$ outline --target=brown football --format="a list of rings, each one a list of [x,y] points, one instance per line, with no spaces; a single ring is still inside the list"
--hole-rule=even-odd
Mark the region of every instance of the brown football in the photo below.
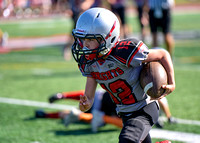
[[[167,75],[166,71],[162,65],[158,62],[150,62],[144,65],[142,70],[140,74],[140,82],[141,86],[144,90],[145,93],[149,95],[149,96],[153,98],[157,98],[161,96],[165,91],[161,86],[167,84]]]

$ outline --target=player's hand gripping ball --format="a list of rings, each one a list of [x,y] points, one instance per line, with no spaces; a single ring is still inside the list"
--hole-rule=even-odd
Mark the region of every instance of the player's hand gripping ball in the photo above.
[[[154,98],[159,98],[165,91],[166,90],[161,87],[163,85],[167,85],[167,75],[166,71],[162,65],[158,62],[150,62],[144,65],[142,70],[140,74],[140,81],[141,87],[145,90],[143,91],[151,97],[151,98],[156,99]]]

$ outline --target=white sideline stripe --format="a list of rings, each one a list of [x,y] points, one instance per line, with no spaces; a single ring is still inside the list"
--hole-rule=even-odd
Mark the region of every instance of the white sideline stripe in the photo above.
[[[175,118],[177,122],[177,123],[182,124],[196,125],[200,126],[200,121],[194,120],[189,120],[177,118]],[[158,118],[161,120],[166,122],[169,120],[165,117],[162,116]]]
[[[31,106],[45,108],[57,109],[64,110],[71,110],[75,108],[75,106],[68,105],[54,104],[47,103],[43,102],[33,101],[28,100],[24,100],[9,98],[0,97],[0,103],[16,104],[19,105]]]
[[[200,127],[200,121],[191,120],[187,120],[176,118],[178,123],[183,124],[188,124],[199,125]]]
[[[187,133],[174,131],[165,130],[157,129],[152,129],[150,132],[150,136],[153,138],[161,138],[169,140],[180,141],[188,143],[199,143],[200,141],[200,135],[191,133]]]
[[[200,135],[191,133],[186,133],[182,132],[172,131],[157,129],[152,129],[150,132],[151,137],[154,138],[160,138],[177,141],[181,141],[189,143],[199,143],[200,139]],[[69,105],[51,104],[43,102],[33,101],[27,100],[23,100],[10,98],[0,97],[0,103],[4,103],[20,105],[31,106],[38,107],[49,108],[56,109],[67,110],[65,109],[71,110],[77,107]],[[200,122],[199,121],[195,121],[189,120],[188,121],[190,122],[186,122],[187,120],[179,119],[177,120],[179,121],[183,121],[183,123],[192,124],[198,124],[199,126]]]

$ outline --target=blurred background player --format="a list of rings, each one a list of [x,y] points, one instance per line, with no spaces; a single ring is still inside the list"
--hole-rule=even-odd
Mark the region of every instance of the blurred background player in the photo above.
[[[107,91],[101,90],[97,90],[95,94],[95,98],[93,106],[88,112],[84,113],[77,109],[72,110],[72,111],[68,110],[57,112],[44,112],[43,110],[39,110],[35,113],[37,118],[59,118],[63,119],[64,123],[66,126],[70,124],[71,123],[79,121],[83,121],[87,123],[91,123],[93,132],[96,132],[98,128],[99,127],[106,124],[112,124],[116,126],[121,128],[122,127],[122,123],[121,118],[118,117],[115,110],[116,107]],[[49,97],[49,101],[50,103],[54,103],[56,101],[63,99],[68,99],[77,100],[77,102],[80,98],[80,94],[81,95],[85,94],[83,90],[79,91],[75,91],[69,92],[57,93]],[[162,110],[166,116],[169,124],[174,123],[175,123],[175,121],[174,117],[172,117],[166,97],[162,98],[164,99],[158,100],[158,102]],[[164,124],[162,121],[159,121],[154,125],[159,128],[163,128]]]
[[[3,32],[0,28],[0,48],[4,47],[3,46]]]
[[[145,42],[146,38],[145,40],[147,33],[148,35],[148,23],[149,25],[148,18],[147,7],[146,0],[134,0],[135,6],[136,6],[138,19],[141,33],[141,40]]]
[[[116,15],[118,18],[121,25],[120,32],[120,37],[123,39],[127,37],[128,31],[128,25],[127,27],[125,16],[126,16],[125,12],[126,8],[126,0],[107,0],[110,5],[111,11],[116,14]]]
[[[152,35],[152,47],[157,47],[159,46],[158,41],[158,30],[160,30],[161,29],[164,36],[164,40],[165,42],[166,48],[172,57],[174,49],[174,41],[173,37],[171,33],[171,11],[175,4],[174,0],[158,0],[160,1],[152,0],[148,0],[149,14],[149,22]]]
[[[112,101],[109,95],[105,90],[103,94],[103,99],[105,100],[101,100],[101,98],[95,97],[95,102],[97,103],[101,102],[103,103],[99,103],[103,105],[102,108],[102,112],[103,110],[106,114],[107,115],[111,115],[112,112],[112,115],[118,115],[115,112],[115,106]],[[80,98],[79,96],[84,94],[84,91],[71,91],[73,92],[68,92],[58,93],[53,95],[49,98],[49,102],[52,103],[58,100],[63,99],[70,99],[79,100]],[[159,104],[161,109],[162,109],[160,115],[161,115],[163,111],[167,119],[167,122],[171,124],[176,123],[176,119],[171,115],[171,113],[168,102],[166,97],[165,97],[159,100],[158,101]],[[162,120],[158,120],[158,122],[154,125],[159,128],[163,128],[164,126],[164,122]],[[99,93],[97,93],[101,91],[98,91],[95,95],[99,96]],[[110,109],[110,111],[106,111],[109,109]],[[105,103],[102,101],[106,101]]]
[[[63,111],[59,112],[45,112],[41,110],[36,111],[35,113],[35,117],[40,118],[62,118],[64,122],[65,126],[67,126],[71,123],[79,121],[83,121],[87,123],[91,123],[92,129],[93,132],[97,132],[99,127],[100,127],[106,124],[112,124],[118,127],[122,128],[122,121],[117,115],[115,110],[116,106],[115,105],[112,101],[109,94],[103,90],[97,90],[95,94],[95,98],[94,103],[91,109],[85,113],[76,108],[70,111],[68,110]],[[63,99],[67,99],[80,100],[80,95],[84,95],[84,91],[75,91],[71,92],[57,93],[49,98],[49,102],[52,103],[58,100]]]
[[[160,115],[158,121],[155,125],[157,128],[163,128],[164,126],[164,122],[160,117],[162,114],[163,111],[167,119],[167,121],[170,125],[171,124],[177,123],[176,119],[172,116],[170,110],[168,102],[166,97],[161,98],[163,99],[158,100],[159,105],[161,109],[160,111]]]
[[[8,33],[7,32],[3,32],[0,27],[0,49],[4,48],[7,42],[8,38]]]

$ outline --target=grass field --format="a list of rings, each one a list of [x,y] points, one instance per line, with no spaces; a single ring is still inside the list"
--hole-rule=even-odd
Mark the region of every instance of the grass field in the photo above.
[[[18,51],[0,55],[0,97],[23,99],[34,101],[38,101],[47,102],[48,97],[52,94],[58,92],[84,89],[85,78],[81,76],[76,64],[73,60],[67,62],[63,59],[62,52],[62,47],[58,46],[48,46],[50,47],[36,48],[30,51]],[[67,127],[62,124],[60,120],[42,119],[34,119],[34,111],[40,107],[23,106],[12,104],[0,103],[0,143],[65,143],[100,143],[104,142],[109,143],[116,143],[121,129],[111,125],[107,125],[101,128],[97,134],[91,133],[89,124],[79,123],[74,123]],[[174,56],[174,63],[176,83],[176,89],[172,94],[167,97],[169,102],[171,111],[174,117],[183,119],[200,121],[200,107],[199,103],[200,99],[199,93],[200,93],[200,38],[195,39],[181,40],[176,40],[176,46]],[[65,34],[65,32],[69,32],[71,25],[68,19],[57,18],[49,20],[49,19],[38,21],[33,20],[27,21],[1,22],[0,26],[3,30],[8,32],[11,37],[24,37],[28,36],[32,37],[39,36],[46,36],[60,34]],[[181,31],[200,30],[200,14],[174,15],[173,28],[174,31]],[[165,130],[175,131],[198,134],[200,135],[199,125],[192,125],[178,124],[170,125],[166,123],[164,129]],[[79,104],[73,101],[62,101],[57,104],[64,104],[76,106]],[[135,17],[128,22],[133,23],[134,29],[138,29]],[[44,109],[48,111],[53,111],[57,109]],[[153,139],[154,142],[163,139]],[[173,141],[173,143],[180,143],[177,141]],[[49,26],[44,26],[45,24]]]

